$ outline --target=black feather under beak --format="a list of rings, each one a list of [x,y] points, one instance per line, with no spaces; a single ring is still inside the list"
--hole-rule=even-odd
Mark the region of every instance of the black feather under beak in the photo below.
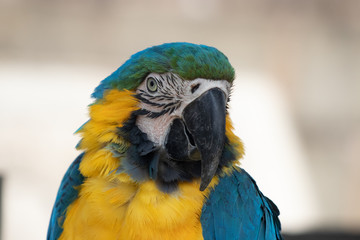
[[[226,107],[226,97],[223,91],[218,88],[213,88],[204,93],[185,108],[183,112],[183,120],[175,119],[170,129],[165,145],[168,153],[171,158],[178,161],[197,161],[201,160],[201,179],[200,190],[204,191],[214,176],[217,170],[223,150],[225,141],[225,129]]]

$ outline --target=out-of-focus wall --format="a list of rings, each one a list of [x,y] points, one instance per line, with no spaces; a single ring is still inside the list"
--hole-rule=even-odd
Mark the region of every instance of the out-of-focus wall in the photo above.
[[[79,138],[71,135],[87,118],[86,107],[91,101],[89,95],[98,83],[118,67],[132,54],[147,47],[165,42],[185,41],[215,46],[228,56],[237,73],[231,111],[238,135],[244,140],[247,152],[242,164],[254,177],[264,193],[274,200],[280,207],[284,231],[305,231],[311,229],[337,229],[360,231],[360,174],[360,64],[360,1],[354,0],[276,0],[268,1],[232,0],[122,1],[84,0],[73,1],[19,0],[0,0],[0,174],[4,176],[3,233],[5,239],[44,238],[51,209],[61,177],[78,153],[73,149]]]

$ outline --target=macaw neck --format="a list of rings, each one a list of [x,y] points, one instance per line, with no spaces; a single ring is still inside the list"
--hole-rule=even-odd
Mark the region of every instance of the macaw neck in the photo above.
[[[77,132],[83,136],[77,148],[86,152],[80,166],[80,171],[83,176],[89,178],[93,177],[124,176],[129,176],[129,180],[142,182],[153,179],[156,184],[162,191],[167,192],[174,191],[181,182],[187,182],[193,180],[197,180],[200,176],[200,162],[191,162],[172,161],[166,156],[161,147],[150,140],[147,135],[136,126],[136,117],[144,113],[138,106],[138,100],[134,97],[135,93],[130,91],[111,90],[100,100],[91,105],[89,109],[91,118]],[[241,158],[243,154],[243,146],[240,140],[233,132],[230,117],[226,116],[226,140],[220,163],[216,174],[220,174],[226,167],[237,163],[237,159]]]

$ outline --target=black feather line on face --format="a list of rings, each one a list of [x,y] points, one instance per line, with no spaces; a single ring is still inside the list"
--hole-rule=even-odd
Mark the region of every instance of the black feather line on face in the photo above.
[[[167,152],[162,148],[156,147],[154,143],[149,140],[146,134],[141,131],[136,125],[136,117],[139,115],[149,114],[143,110],[134,111],[128,121],[124,123],[123,127],[118,129],[118,134],[131,144],[121,161],[121,165],[117,172],[125,172],[131,176],[135,180],[140,182],[153,179],[160,190],[166,193],[170,193],[177,190],[179,182],[189,182],[195,179],[199,179],[201,175],[201,161],[175,161],[169,158]],[[227,138],[225,140],[225,145],[216,174],[220,174],[224,166],[230,166],[233,161],[235,161],[237,156]]]
[[[145,104],[151,105],[162,109],[161,111],[157,112],[150,111],[145,109],[141,109],[141,112],[142,110],[144,114],[141,115],[145,115],[150,118],[157,118],[165,114],[170,113],[179,108],[181,104],[180,100],[176,100],[172,102],[168,103],[164,103],[160,104],[160,103],[153,102],[143,97],[144,93],[140,92],[142,93],[135,95],[135,97]],[[161,96],[151,97],[154,98],[159,98],[158,100],[164,97],[162,94]]]
[[[147,104],[150,105],[158,107],[161,107],[165,105],[166,104],[162,104],[154,102],[151,101],[146,98],[145,98],[141,95],[144,95],[140,93],[140,94],[135,95],[136,98],[142,102]],[[152,99],[156,99],[155,97],[151,97]]]
[[[147,117],[152,118],[157,118],[167,113],[172,109],[168,108],[166,109],[165,109],[159,112],[148,112],[150,113],[146,115]]]

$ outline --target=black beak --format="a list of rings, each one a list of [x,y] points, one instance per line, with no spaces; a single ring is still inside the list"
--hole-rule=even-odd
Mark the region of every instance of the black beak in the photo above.
[[[200,189],[201,191],[205,190],[208,185],[211,181],[215,174],[223,151],[225,139],[226,102],[225,95],[219,88],[213,88],[206,92],[197,99],[189,104],[184,110],[183,117],[188,130],[193,137],[195,144],[201,155],[201,180]]]
[[[184,109],[183,116],[183,120],[179,119],[175,119],[173,122],[166,141],[166,147],[169,155],[172,159],[180,161],[197,161],[201,160],[201,182],[200,189],[201,191],[205,190],[217,171],[221,156],[223,151],[225,139],[226,96],[220,88],[213,88],[204,93],[198,98],[192,102]]]

